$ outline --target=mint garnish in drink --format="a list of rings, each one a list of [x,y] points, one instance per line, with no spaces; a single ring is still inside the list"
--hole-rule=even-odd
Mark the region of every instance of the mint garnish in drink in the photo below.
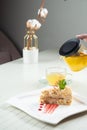
[[[64,89],[67,83],[65,79],[61,80],[58,82],[58,85],[60,89]]]

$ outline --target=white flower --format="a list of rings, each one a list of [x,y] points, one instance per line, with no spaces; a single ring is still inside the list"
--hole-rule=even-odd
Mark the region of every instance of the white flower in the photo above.
[[[46,18],[48,14],[48,10],[45,8],[40,8],[38,11],[38,15],[42,18]]]
[[[41,27],[41,23],[37,20],[35,19],[30,19],[28,20],[27,20],[26,24],[27,28],[30,28],[32,30],[37,30]]]

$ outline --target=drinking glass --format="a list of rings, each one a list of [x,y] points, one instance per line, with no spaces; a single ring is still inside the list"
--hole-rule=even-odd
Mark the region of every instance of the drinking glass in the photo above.
[[[66,79],[67,83],[70,83],[71,79],[71,75],[69,72],[68,74],[66,68],[59,66],[61,67],[48,67],[46,70],[46,78],[48,82],[49,85],[54,86],[57,84],[58,84],[59,81],[65,79]]]

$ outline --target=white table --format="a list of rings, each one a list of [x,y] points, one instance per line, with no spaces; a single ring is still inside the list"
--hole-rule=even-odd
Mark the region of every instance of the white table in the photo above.
[[[12,97],[21,93],[26,92],[44,87],[46,85],[38,81],[45,76],[45,70],[47,67],[56,66],[59,64],[65,66],[70,73],[72,73],[72,84],[71,86],[73,90],[77,92],[86,96],[87,94],[87,81],[86,83],[87,78],[86,73],[87,75],[87,69],[85,69],[79,72],[74,72],[70,71],[70,70],[64,62],[61,62],[58,56],[58,51],[56,51],[50,50],[52,51],[46,50],[48,51],[43,51],[39,53],[39,60],[38,64],[24,64],[22,58],[19,59],[2,65],[0,65],[0,102],[1,104],[5,104],[5,101]],[[52,126],[48,124],[46,124],[30,117],[30,116],[22,112],[21,112],[15,108],[13,108],[9,106],[1,105],[0,114],[0,130],[16,130],[14,129],[21,130],[28,130],[32,128],[32,130],[39,130],[43,129],[48,130],[54,129],[55,130],[71,130],[78,130],[87,129],[87,112],[81,113],[72,117],[70,117],[60,123],[56,126]],[[12,121],[8,121],[11,119],[12,117]],[[19,115],[21,115],[21,119],[20,117]],[[34,125],[33,123],[34,121]]]

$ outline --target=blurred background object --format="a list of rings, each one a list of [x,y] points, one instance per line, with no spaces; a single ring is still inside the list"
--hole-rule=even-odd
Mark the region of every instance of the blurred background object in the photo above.
[[[47,8],[49,12],[49,14],[44,24],[46,25],[44,26],[42,26],[40,30],[37,32],[39,37],[39,45],[40,51],[47,49],[59,49],[60,47],[64,42],[65,41],[71,37],[77,36],[75,35],[77,34],[86,33],[87,31],[87,27],[86,29],[87,23],[87,19],[86,15],[87,9],[87,0],[65,0],[67,1],[61,0],[54,0],[56,1],[50,0],[45,0],[45,8]],[[41,0],[14,0],[0,0],[0,28],[6,32],[11,39],[12,39],[19,50],[21,53],[23,46],[23,38],[25,34],[25,24],[27,19],[31,18],[31,19],[37,16],[37,12],[40,6],[41,2]]]

